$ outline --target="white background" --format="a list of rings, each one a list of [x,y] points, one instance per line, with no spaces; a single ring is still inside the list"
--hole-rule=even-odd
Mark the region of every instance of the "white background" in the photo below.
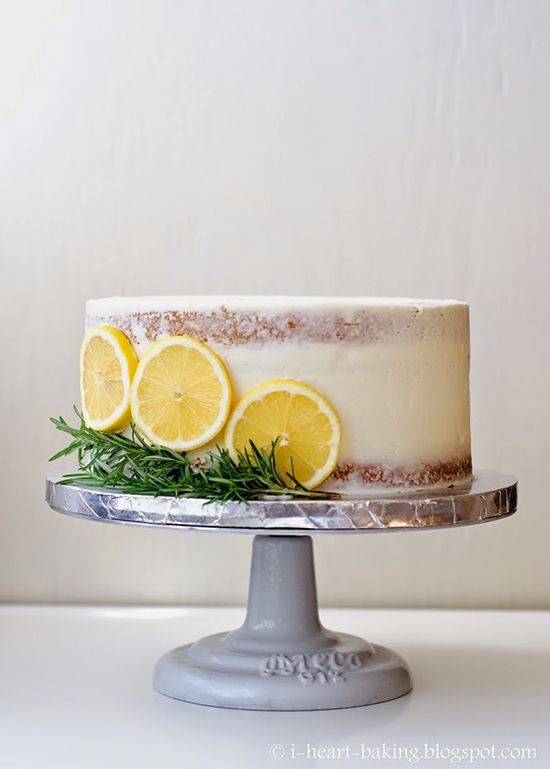
[[[316,546],[321,601],[336,605],[550,607],[548,581],[550,426],[550,3],[540,0],[432,0],[282,0],[25,2],[0,0],[0,94],[1,418],[0,599],[17,601],[234,603],[244,601],[250,544],[249,537],[145,531],[75,521],[52,513],[42,500],[46,458],[63,443],[48,424],[49,415],[68,414],[77,397],[78,353],[86,298],[119,294],[186,293],[312,293],[453,297],[471,302],[473,443],[475,464],[513,472],[521,478],[520,513],[509,521],[446,532],[322,538]]]

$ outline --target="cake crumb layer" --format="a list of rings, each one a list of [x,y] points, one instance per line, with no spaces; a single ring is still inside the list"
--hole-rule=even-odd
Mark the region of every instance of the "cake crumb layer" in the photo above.
[[[464,480],[470,478],[472,473],[472,464],[471,455],[463,458],[444,461],[424,463],[415,468],[390,467],[380,464],[349,462],[351,463],[339,463],[331,475],[328,483],[332,485],[344,484],[352,482],[357,485],[369,485],[385,487],[425,487],[451,483],[457,480]]]

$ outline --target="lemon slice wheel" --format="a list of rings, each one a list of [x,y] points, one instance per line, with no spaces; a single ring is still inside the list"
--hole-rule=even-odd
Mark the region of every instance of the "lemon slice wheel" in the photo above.
[[[257,447],[269,448],[273,440],[277,437],[276,462],[281,475],[286,479],[288,473],[292,473],[292,462],[295,476],[305,487],[312,489],[322,483],[335,468],[341,443],[341,428],[338,416],[326,398],[310,387],[294,380],[271,380],[249,391],[237,404],[229,420],[225,433],[226,447],[233,456],[240,450],[249,448],[251,439]]]
[[[119,329],[108,325],[98,325],[88,330],[82,343],[80,355],[80,384],[83,416],[86,424],[93,429],[104,432],[124,429],[130,421],[130,395],[132,378],[137,366],[137,358],[129,340]]]
[[[217,354],[206,345],[191,337],[183,336],[173,336],[161,340],[152,345],[140,361],[133,382],[131,397],[132,418],[140,432],[154,444],[180,451],[189,451],[210,442],[222,429],[228,417],[232,396],[232,388],[226,368]]]

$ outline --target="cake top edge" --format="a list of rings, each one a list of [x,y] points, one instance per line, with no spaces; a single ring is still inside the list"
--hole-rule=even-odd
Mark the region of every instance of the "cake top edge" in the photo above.
[[[467,303],[452,299],[428,299],[393,297],[342,297],[275,295],[176,295],[168,296],[114,297],[91,299],[86,302],[86,312],[92,314],[100,314],[107,311],[111,314],[133,312],[183,310],[198,311],[218,309],[222,306],[233,311],[261,311],[333,310],[331,311],[367,308],[424,309],[454,307],[468,307]]]

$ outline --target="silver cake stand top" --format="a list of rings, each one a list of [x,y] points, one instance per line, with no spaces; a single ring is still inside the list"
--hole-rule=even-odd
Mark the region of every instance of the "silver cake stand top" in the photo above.
[[[206,503],[199,499],[129,494],[60,484],[54,477],[46,481],[46,501],[56,511],[81,518],[116,523],[133,524],[183,530],[187,529],[276,534],[348,533],[359,532],[417,530],[482,523],[512,515],[517,508],[517,482],[514,477],[493,471],[479,471],[473,480],[445,488],[410,491],[393,490],[373,493],[359,497],[345,496],[337,500],[269,499],[247,503]]]

